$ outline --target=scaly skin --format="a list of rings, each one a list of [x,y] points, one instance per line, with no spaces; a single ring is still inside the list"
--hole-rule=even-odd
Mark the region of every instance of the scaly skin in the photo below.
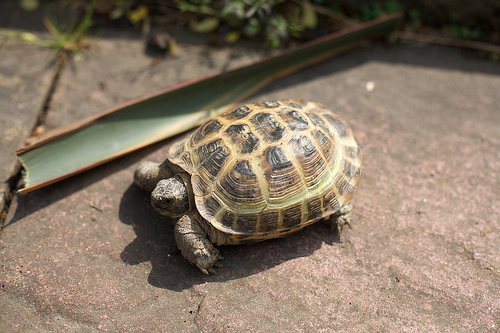
[[[136,185],[148,192],[152,192],[155,188],[159,180],[163,179],[167,179],[173,176],[172,172],[169,168],[165,168],[164,164],[150,161],[146,161],[139,164],[134,174],[134,181]]]
[[[330,221],[331,227],[330,232],[336,232],[340,239],[341,235],[343,226],[346,225],[350,228],[351,228],[351,224],[350,223],[352,216],[352,211],[353,207],[351,202],[349,202],[343,206],[339,211],[334,214],[333,213],[330,217]]]
[[[222,245],[230,244],[227,235],[221,232],[202,219],[197,212],[190,212],[179,219],[176,224],[174,230],[174,236],[178,247],[185,258],[191,263],[197,266],[204,274],[215,274],[214,267],[222,267],[222,262],[223,258],[213,244]]]

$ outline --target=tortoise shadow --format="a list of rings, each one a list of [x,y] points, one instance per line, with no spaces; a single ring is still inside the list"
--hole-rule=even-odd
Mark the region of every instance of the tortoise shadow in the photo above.
[[[225,258],[223,268],[218,268],[215,275],[206,276],[184,258],[177,248],[173,234],[173,222],[170,218],[160,215],[151,206],[148,194],[133,184],[125,191],[120,203],[119,212],[119,217],[122,222],[132,226],[137,237],[124,248],[120,256],[123,261],[131,266],[150,261],[152,268],[147,281],[153,286],[180,292],[195,285],[211,282],[223,282],[253,275],[279,265],[285,262],[296,258],[310,256],[324,244],[331,245],[339,242],[338,236],[329,232],[329,225],[325,222],[321,221],[305,228],[301,231],[286,238],[269,240],[264,242],[246,245],[228,246],[219,247],[221,253]]]

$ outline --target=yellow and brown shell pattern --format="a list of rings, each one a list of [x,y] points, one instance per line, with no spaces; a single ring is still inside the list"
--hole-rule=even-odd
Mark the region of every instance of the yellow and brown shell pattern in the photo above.
[[[361,154],[350,129],[346,123],[320,103],[314,103],[301,99],[264,102],[246,105],[224,113],[200,126],[190,137],[171,146],[168,158],[190,174],[196,207],[201,215],[216,228],[230,235],[232,239],[244,242],[251,240],[255,241],[284,236],[336,212],[351,199],[360,175]]]

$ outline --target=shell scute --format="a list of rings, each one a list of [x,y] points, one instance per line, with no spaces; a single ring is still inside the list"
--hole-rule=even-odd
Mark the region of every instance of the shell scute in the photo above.
[[[323,213],[322,198],[323,197],[312,197],[307,203],[307,214],[306,219],[309,220],[316,220],[321,218]]]
[[[283,209],[283,227],[286,228],[294,228],[300,225],[302,221],[302,202],[298,202],[294,204],[287,207]]]
[[[339,177],[336,181],[335,184],[338,191],[341,196],[345,196],[353,192],[354,192],[354,186],[348,181],[344,178],[343,177]]]
[[[332,186],[323,196],[323,207],[324,211],[330,212],[334,212],[340,209],[341,205],[340,206],[339,200],[334,188]]]
[[[345,137],[349,135],[350,134],[350,130],[346,123],[339,117],[335,115],[329,114],[325,114],[324,117],[328,120],[329,124],[335,128],[341,137]]]
[[[288,109],[284,109],[282,114],[280,114],[282,118],[285,122],[288,128],[292,131],[301,131],[305,130],[309,128],[309,123],[305,115],[297,110],[286,108]]]
[[[318,144],[318,147],[320,147],[326,160],[332,161],[331,160],[333,159],[335,151],[335,145],[329,137],[320,130],[315,130],[311,133],[316,140]]]
[[[308,188],[311,189],[321,183],[321,179],[325,177],[329,170],[329,166],[327,162],[323,157],[321,153],[311,139],[306,136],[301,134],[297,134],[290,140],[288,145],[292,155],[296,156],[305,181]]]
[[[357,168],[349,161],[347,160],[343,160],[342,169],[343,173],[345,174],[347,178],[351,179],[355,176],[357,172]]]
[[[319,113],[315,113],[314,110],[312,110],[306,114],[310,118],[314,125],[318,126],[322,129],[324,133],[328,133],[330,136],[330,129],[328,125],[323,120],[320,116]]]
[[[255,136],[251,130],[249,125],[245,124],[235,124],[228,127],[228,129],[223,133],[229,138],[238,154],[249,154],[256,150],[259,145],[259,139]]]
[[[289,102],[288,104],[293,107],[298,109],[302,109],[302,105],[298,104],[300,103]]]
[[[317,151],[316,147],[312,141],[306,136],[302,134],[298,134],[293,137],[289,143],[290,146],[293,151],[293,153],[299,154],[307,158],[316,153],[317,153]]]
[[[276,108],[280,106],[281,105],[279,101],[266,101],[255,104],[262,109],[272,108]]]
[[[200,147],[199,150],[204,152],[198,154],[200,158],[198,159],[201,163],[198,168],[197,173],[204,176],[208,180],[213,181],[219,173],[222,167],[227,161],[230,154],[229,149],[225,146],[220,144],[219,139],[206,145]]]
[[[252,116],[251,120],[257,133],[268,143],[272,143],[282,139],[287,133],[286,128],[280,124],[275,115],[271,113],[262,112],[256,114]]]
[[[216,184],[215,189],[220,196],[226,199],[226,205],[235,207],[242,206],[261,205],[265,203],[265,200],[262,194],[260,183],[247,160],[243,160],[235,164],[231,170],[222,176]]]
[[[284,202],[288,198],[302,192],[305,188],[301,175],[299,171],[292,162],[291,158],[286,153],[282,146],[271,146],[266,149],[260,157],[262,161],[260,164],[265,167],[264,171],[265,181],[263,185],[267,193],[269,203],[277,203]]]
[[[269,233],[274,232],[279,229],[278,228],[278,223],[280,219],[280,214],[279,210],[266,210],[261,213],[260,226],[260,232],[263,233]]]
[[[222,117],[232,121],[241,119],[245,117],[249,114],[251,113],[251,109],[247,106],[242,106],[240,107],[235,109],[224,113],[220,116]]]
[[[222,139],[216,139],[214,140],[206,143],[202,145],[197,147],[194,151],[194,156],[196,156],[196,158],[195,163],[200,161],[204,161],[211,157],[215,152],[221,149],[227,150],[224,143]]]
[[[209,216],[214,217],[221,208],[222,206],[221,202],[220,202],[212,196],[208,196],[203,202],[203,205],[206,210],[206,212]]]
[[[194,133],[191,137],[192,142],[192,146],[197,144],[206,137],[210,135],[218,133],[218,132],[223,126],[217,119],[213,119],[213,120],[208,121],[199,127]]]
[[[345,146],[344,149],[345,154],[351,158],[353,159],[357,159],[360,153],[360,151],[359,147],[357,147]]]
[[[266,154],[267,161],[271,167],[273,171],[278,171],[283,170],[293,165],[291,161],[281,146],[271,146],[264,151],[265,156]]]
[[[234,223],[237,217],[235,213],[229,210],[227,210],[222,217],[221,221],[223,226],[225,229],[226,230],[232,230],[233,228]]]
[[[239,216],[236,221],[236,230],[240,230],[245,234],[254,234],[256,230],[259,218],[258,214],[251,214],[253,215],[249,215]]]

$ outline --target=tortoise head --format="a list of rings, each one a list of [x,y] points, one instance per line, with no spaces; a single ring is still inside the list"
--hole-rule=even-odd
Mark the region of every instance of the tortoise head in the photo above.
[[[189,180],[189,175],[184,175],[187,177],[182,177],[178,174],[168,179],[161,180],[157,183],[156,187],[151,194],[151,201],[152,205],[160,214],[175,218],[180,217],[190,210],[190,200],[189,196],[190,192],[189,189],[190,185]]]

